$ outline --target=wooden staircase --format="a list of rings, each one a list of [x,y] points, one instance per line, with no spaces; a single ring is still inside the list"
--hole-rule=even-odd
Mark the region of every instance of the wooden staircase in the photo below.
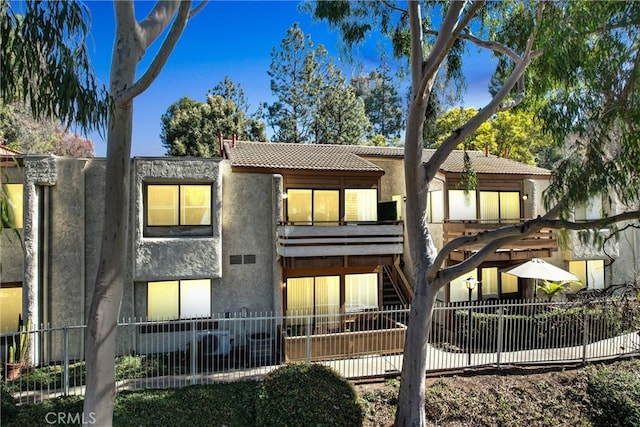
[[[411,304],[414,293],[412,288],[399,265],[399,256],[393,265],[383,265],[383,273],[382,305],[387,307],[392,306],[407,306]]]

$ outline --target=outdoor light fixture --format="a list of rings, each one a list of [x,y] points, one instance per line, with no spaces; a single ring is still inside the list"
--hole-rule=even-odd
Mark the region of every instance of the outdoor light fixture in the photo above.
[[[468,277],[468,278],[464,280],[466,288],[470,291],[470,296],[471,294],[471,293],[475,288],[478,282],[475,278],[471,277]]]
[[[525,202],[528,198],[528,193],[527,193],[522,196],[522,200],[525,200]]]
[[[285,193],[281,193],[281,198],[283,199],[287,199],[288,197],[288,193],[284,192]]]

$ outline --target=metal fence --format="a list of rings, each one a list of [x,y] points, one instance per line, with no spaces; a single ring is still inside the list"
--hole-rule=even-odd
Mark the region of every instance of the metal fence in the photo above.
[[[116,382],[118,390],[182,387],[191,384],[203,384],[259,378],[286,361],[310,361],[326,364],[350,379],[398,375],[402,368],[402,355],[409,308],[395,308],[344,313],[281,316],[270,313],[236,313],[202,319],[171,321],[143,321],[131,319],[120,322],[117,333]],[[587,302],[555,303],[536,301],[457,303],[436,306],[433,314],[427,358],[428,370],[436,372],[486,366],[503,367],[518,365],[553,363],[577,363],[636,354],[640,348],[638,332],[638,302],[634,299],[619,298]],[[22,365],[19,376],[5,380],[5,386],[24,403],[64,395],[83,395],[85,382],[84,347],[84,326],[41,328],[28,332],[33,358],[29,366]],[[5,363],[8,345],[19,339],[19,333],[2,335],[2,352]],[[8,375],[8,366],[4,364],[4,376]]]

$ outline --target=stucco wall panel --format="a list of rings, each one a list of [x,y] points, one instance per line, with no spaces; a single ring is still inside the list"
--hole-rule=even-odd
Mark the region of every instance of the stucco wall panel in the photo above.
[[[142,239],[137,246],[135,263],[136,281],[147,281],[173,279],[206,278],[220,277],[220,239],[206,238],[173,238],[155,239]]]
[[[58,184],[48,187],[50,196],[48,201],[50,212],[48,233],[51,237],[48,244],[48,274],[49,278],[47,304],[49,310],[48,321],[54,324],[79,324],[84,322],[82,307],[84,292],[83,286],[84,280],[84,224],[83,199],[84,189],[83,170],[84,162],[76,159],[57,159]]]
[[[221,261],[222,243],[221,239],[222,181],[220,174],[220,159],[167,159],[134,159],[134,167],[133,186],[135,193],[133,211],[133,220],[135,240],[134,280],[142,282],[156,280],[199,278],[219,278],[222,274]],[[205,237],[188,237],[150,238],[144,236],[144,185],[151,182],[155,183],[162,182],[174,183],[199,182],[212,183],[212,235]]]
[[[244,308],[250,311],[275,311],[274,300],[281,298],[276,293],[279,288],[274,282],[274,265],[276,265],[275,238],[277,221],[274,206],[281,195],[281,181],[275,180],[272,175],[266,174],[232,173],[226,161],[223,170],[223,207],[222,232],[224,241],[222,255],[222,282],[213,288],[213,311],[218,312],[238,312]],[[255,255],[255,263],[230,264],[230,255]]]

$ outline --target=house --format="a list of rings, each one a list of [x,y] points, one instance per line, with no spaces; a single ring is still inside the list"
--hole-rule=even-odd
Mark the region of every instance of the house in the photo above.
[[[293,316],[281,327],[284,335],[294,336],[310,326],[315,334],[331,334],[355,329],[358,317],[378,307],[411,303],[411,262],[407,259],[406,234],[402,221],[404,197],[403,152],[401,148],[263,143],[228,141],[223,144],[223,159],[187,158],[132,158],[129,257],[120,317],[154,320],[206,319],[217,313],[238,317],[250,312],[274,312]],[[103,206],[105,159],[23,155],[16,166],[5,164],[6,186],[16,210],[22,242],[5,232],[2,236],[2,283],[0,289],[1,330],[15,330],[18,314],[40,325],[85,324],[98,262]],[[547,170],[479,152],[469,152],[478,178],[478,189],[466,193],[457,186],[463,169],[463,152],[453,152],[430,187],[428,212],[437,246],[453,238],[542,215],[542,194],[552,176]],[[470,275],[480,281],[473,298],[525,298],[533,295],[533,284],[502,273],[505,268],[538,256],[577,273],[589,288],[635,279],[637,234],[634,229],[599,253],[575,242],[568,249],[558,250],[556,231],[547,230],[494,253],[481,267],[454,281],[439,294],[440,301],[467,300],[463,280]],[[459,263],[479,248],[470,245],[450,254],[447,264]],[[230,346],[244,346],[247,338],[241,330],[230,335]],[[136,346],[143,347],[145,333],[173,334],[172,329],[142,330]],[[60,343],[42,343],[54,359]],[[201,322],[203,330],[217,329],[217,321]],[[303,319],[310,314],[316,315],[314,325],[307,325]],[[589,206],[584,216],[600,213],[596,206]],[[82,337],[77,337],[70,347],[80,349]],[[608,262],[621,257],[631,262]],[[433,152],[424,150],[425,161]]]

